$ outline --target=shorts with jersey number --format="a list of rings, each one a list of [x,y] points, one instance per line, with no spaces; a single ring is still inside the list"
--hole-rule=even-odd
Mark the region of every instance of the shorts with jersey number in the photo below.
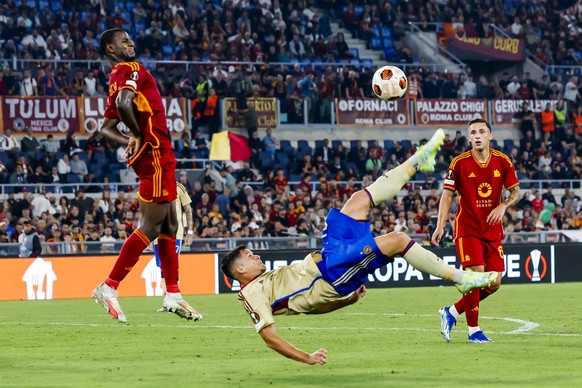
[[[317,264],[324,280],[331,284],[340,295],[345,296],[356,290],[366,282],[369,274],[393,261],[393,259],[382,254],[374,239],[374,235],[370,231],[370,221],[359,221],[348,216],[335,209],[331,209],[326,219],[326,226],[322,234],[323,238],[322,261]]]
[[[139,179],[139,188],[138,197],[145,202],[171,202],[176,199],[177,195],[175,171],[177,162],[172,149],[164,148],[156,148],[146,145],[144,150],[135,159],[132,166]]]
[[[473,236],[467,236],[461,237],[456,240],[456,248],[458,256],[463,268],[480,265],[484,265],[485,271],[492,271],[501,272],[505,271],[504,254],[501,241],[485,241]]]

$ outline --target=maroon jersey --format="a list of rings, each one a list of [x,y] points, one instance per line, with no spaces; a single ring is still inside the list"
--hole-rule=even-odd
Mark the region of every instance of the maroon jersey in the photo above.
[[[116,101],[117,96],[120,90],[125,89],[130,89],[137,95],[134,101],[134,110],[142,137],[142,147],[127,165],[131,165],[142,152],[148,148],[148,145],[155,149],[159,148],[166,149],[171,149],[172,145],[170,135],[167,126],[164,106],[154,78],[139,62],[123,62],[115,65],[112,70],[109,82],[109,94],[104,116],[108,118],[122,120],[117,110]]]
[[[489,160],[485,163],[479,163],[473,156],[472,151],[468,151],[454,158],[451,163],[444,184],[444,188],[458,192],[459,198],[459,205],[456,216],[455,225],[455,239],[466,236],[474,236],[487,241],[501,241],[503,237],[503,229],[501,223],[492,226],[487,224],[486,220],[491,211],[500,204],[504,187],[508,190],[519,185],[512,163],[506,155],[496,150],[491,150]]]

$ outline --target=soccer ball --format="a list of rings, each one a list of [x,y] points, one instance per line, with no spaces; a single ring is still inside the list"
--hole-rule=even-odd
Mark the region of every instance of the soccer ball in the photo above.
[[[380,68],[375,72],[372,81],[372,87],[376,96],[384,100],[392,100],[400,98],[404,96],[406,92],[408,83],[405,73],[398,67],[388,65]]]

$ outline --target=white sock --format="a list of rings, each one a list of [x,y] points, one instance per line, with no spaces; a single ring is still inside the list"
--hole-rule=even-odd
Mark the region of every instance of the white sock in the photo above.
[[[468,331],[469,335],[473,335],[475,333],[479,331],[481,331],[481,330],[479,326],[473,327],[469,326],[468,329]]]
[[[418,157],[416,153],[415,153],[406,160],[412,164],[414,168],[417,168],[418,164]]]
[[[457,270],[454,275],[452,280],[456,283],[461,283],[463,275],[463,271],[461,270]]]
[[[460,314],[457,310],[454,304],[453,305],[449,307],[449,312],[456,320],[460,315]]]

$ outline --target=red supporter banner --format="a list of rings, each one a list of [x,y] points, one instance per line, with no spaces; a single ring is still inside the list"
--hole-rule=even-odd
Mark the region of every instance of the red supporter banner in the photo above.
[[[405,99],[386,101],[379,99],[336,99],[335,103],[336,107],[337,126],[384,126],[389,125],[406,126],[410,124],[409,100]]]
[[[439,44],[445,47],[462,60],[482,60],[487,57],[492,60],[515,61],[522,61],[525,57],[525,43],[523,39],[509,38],[478,38],[473,23],[443,23],[443,32],[436,32],[436,37]]]
[[[74,97],[8,97],[4,96],[1,101],[2,117],[2,128],[12,128],[15,135],[19,135],[23,134],[26,127],[32,128],[33,133],[46,136],[47,134],[62,135],[66,133],[70,130],[79,131],[79,114],[78,99]]]
[[[276,128],[278,124],[277,111],[277,102],[276,98],[249,98],[247,101],[248,108],[252,109],[256,112],[258,125],[258,129]],[[247,129],[244,112],[239,111],[237,100],[236,98],[225,98],[225,117],[226,127],[229,129]]]
[[[512,125],[510,124],[518,125],[522,120],[515,115],[522,110],[522,106],[525,101],[529,104],[529,109],[534,113],[539,113],[545,109],[547,103],[550,103],[552,110],[556,107],[558,100],[492,100],[492,107],[493,123],[496,125]]]
[[[90,135],[94,132],[99,129],[103,121],[105,109],[107,102],[107,97],[81,97],[81,108],[80,112],[81,132],[84,135]],[[180,137],[184,131],[187,131],[188,127],[187,125],[188,121],[186,105],[186,98],[161,97],[166,110],[166,122],[172,136]],[[123,124],[121,122],[120,129],[125,129]]]
[[[415,117],[416,125],[423,126],[456,125],[466,126],[468,122],[474,119],[479,118],[487,119],[487,100],[481,100],[426,99],[415,100]]]

